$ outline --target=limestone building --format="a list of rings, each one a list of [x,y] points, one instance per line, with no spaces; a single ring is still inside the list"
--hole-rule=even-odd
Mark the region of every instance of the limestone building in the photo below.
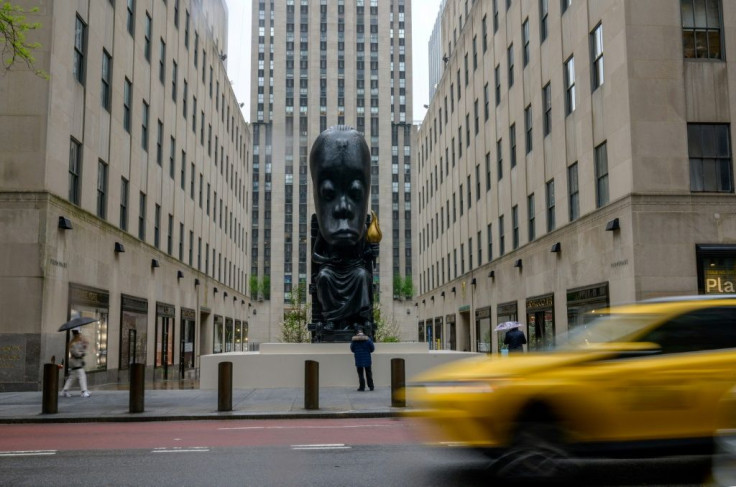
[[[493,331],[499,322],[521,321],[532,351],[553,344],[560,334],[587,321],[589,311],[636,300],[672,295],[733,292],[736,279],[736,229],[731,122],[736,110],[730,87],[736,85],[730,53],[736,52],[736,3],[720,0],[604,0],[589,2],[573,0],[447,0],[442,20],[442,54],[448,60],[418,137],[418,257],[419,263],[418,334],[435,347],[498,353],[503,336]]]
[[[60,325],[77,314],[99,320],[81,329],[91,345],[85,361],[90,383],[123,382],[131,363],[146,363],[149,381],[196,375],[199,355],[242,348],[247,338],[247,212],[249,204],[250,134],[226,76],[227,12],[224,0],[127,0],[83,2],[39,0],[14,2],[27,7],[39,5],[38,12],[27,17],[41,26],[29,38],[40,43],[36,67],[48,72],[48,81],[20,65],[0,75],[0,131],[4,138],[0,150],[0,255],[4,255],[0,268],[0,391],[38,389],[43,362],[64,359],[66,334],[57,332]]]
[[[314,208],[308,157],[313,142],[320,132],[333,125],[349,125],[364,133],[372,155],[371,207],[378,215],[383,235],[374,283],[379,296],[382,315],[396,322],[404,339],[415,337],[414,302],[410,284],[415,283],[415,241],[412,170],[417,161],[412,145],[412,112],[411,1],[405,0],[254,0],[252,14],[251,109],[253,145],[249,263],[250,294],[257,298],[251,329],[252,338],[264,342],[278,340],[285,311],[292,305],[292,295],[300,284],[306,290],[311,266],[310,221]]]

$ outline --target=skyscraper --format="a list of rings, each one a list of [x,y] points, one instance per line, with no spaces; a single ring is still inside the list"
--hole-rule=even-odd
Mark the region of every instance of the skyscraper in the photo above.
[[[729,88],[734,85],[733,63],[722,48],[733,40],[733,1],[686,0],[662,2],[543,0],[447,0],[442,16],[442,49],[448,61],[418,135],[418,218],[420,291],[418,329],[420,340],[441,341],[443,347],[497,353],[504,341],[494,328],[504,321],[521,321],[531,350],[545,349],[567,330],[581,329],[598,311],[610,305],[669,295],[727,293],[736,291],[736,230],[731,115],[736,107]],[[688,316],[671,324],[703,322],[702,317]]]
[[[253,12],[251,77],[251,113],[253,140],[250,239],[250,291],[259,312],[251,327],[253,340],[272,341],[279,337],[279,325],[299,284],[306,291],[310,269],[310,221],[314,208],[308,159],[312,143],[320,132],[333,125],[350,125],[364,134],[371,151],[371,208],[379,217],[383,233],[378,266],[374,281],[384,316],[389,316],[400,325],[405,338],[411,338],[414,306],[410,300],[414,271],[412,245],[412,136],[411,1],[405,0],[253,0]]]
[[[196,376],[199,355],[241,348],[247,336],[246,219],[250,150],[248,129],[228,80],[224,62],[227,51],[227,11],[224,0],[203,0],[63,2],[46,0],[19,2],[24,5],[41,7],[27,18],[40,26],[28,33],[29,41],[43,44],[32,51],[48,80],[19,65],[0,75],[0,128],[4,141],[0,146],[0,254],[4,256],[0,271],[0,391],[39,389],[42,365],[55,357],[57,363],[65,359],[65,334],[57,331],[60,325],[76,315],[96,319],[81,330],[91,344],[85,362],[90,385],[126,381],[130,364],[145,364],[154,380]]]

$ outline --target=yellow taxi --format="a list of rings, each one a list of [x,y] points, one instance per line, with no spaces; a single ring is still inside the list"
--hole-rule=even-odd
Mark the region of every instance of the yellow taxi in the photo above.
[[[585,456],[612,456],[635,457],[668,454],[712,453],[719,404],[736,383],[736,295],[683,297],[647,301],[608,309],[597,319],[558,338],[558,345],[549,352],[473,358],[430,370],[412,379],[407,388],[407,400],[436,441],[481,449],[496,459],[495,470],[500,476],[515,477],[520,474],[532,477],[558,476],[573,471],[576,459]]]

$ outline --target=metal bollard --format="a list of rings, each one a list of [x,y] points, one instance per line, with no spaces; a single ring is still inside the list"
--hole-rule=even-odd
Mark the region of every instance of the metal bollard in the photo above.
[[[56,414],[58,411],[58,396],[59,368],[57,364],[53,363],[44,364],[43,373],[42,414]]]
[[[129,408],[129,413],[140,413],[144,412],[145,380],[145,364],[133,363],[130,367]]]
[[[305,375],[304,408],[309,410],[312,409],[319,409],[319,362],[310,360],[305,360]]]
[[[232,411],[232,371],[233,363],[229,361],[218,363],[218,411]]]
[[[406,407],[405,377],[405,361],[401,358],[391,358],[391,407]]]

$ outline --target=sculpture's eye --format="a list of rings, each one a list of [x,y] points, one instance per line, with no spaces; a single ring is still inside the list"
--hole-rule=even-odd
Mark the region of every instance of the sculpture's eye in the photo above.
[[[364,195],[364,191],[362,183],[358,180],[354,180],[351,185],[349,191],[349,195],[352,200],[357,201],[361,201]]]
[[[323,181],[320,187],[320,194],[321,198],[325,201],[332,201],[336,196],[335,190],[332,182],[328,180],[329,181]]]

